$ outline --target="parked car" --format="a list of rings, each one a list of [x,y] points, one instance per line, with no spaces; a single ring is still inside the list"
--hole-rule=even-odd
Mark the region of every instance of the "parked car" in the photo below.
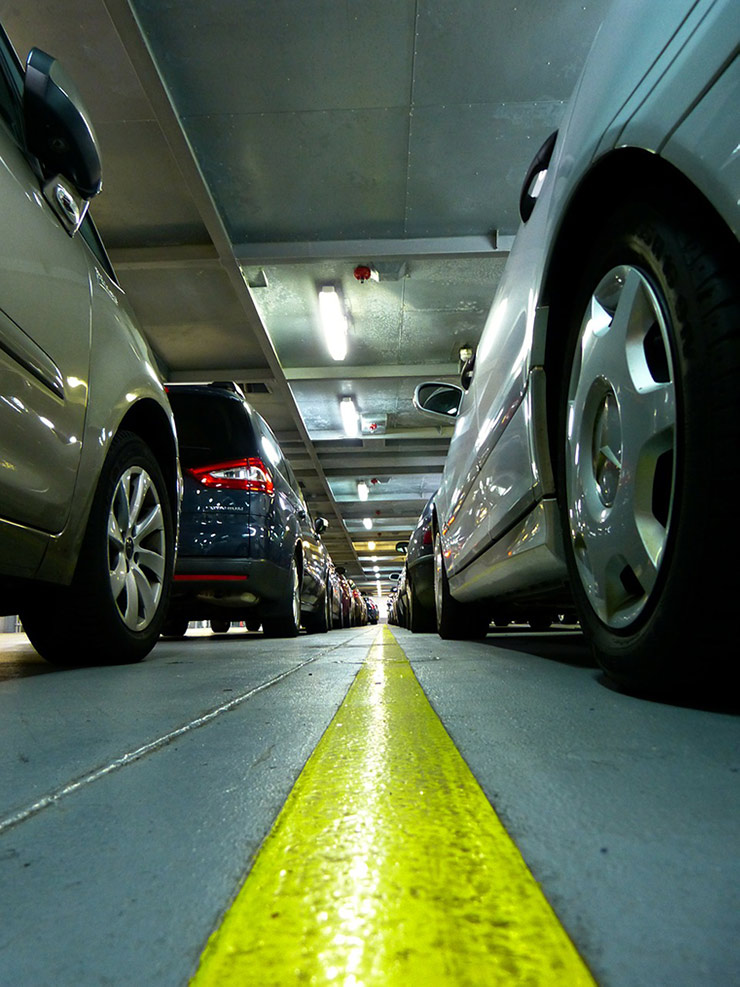
[[[428,632],[436,629],[436,617],[434,593],[434,559],[432,529],[433,497],[430,497],[421,514],[408,543],[399,543],[398,547],[402,545],[406,554],[404,570],[399,580],[399,592],[404,595],[403,606],[405,626],[413,632]]]
[[[365,599],[356,585],[350,578],[349,583],[352,594],[352,601],[350,613],[350,626],[363,626],[367,624],[368,618]]]
[[[170,408],[151,353],[137,326],[88,211],[89,202],[101,189],[101,159],[93,129],[79,94],[59,63],[41,50],[32,48],[24,71],[5,32],[0,28],[0,199],[4,216],[0,249],[0,614],[18,613],[31,642],[42,656],[60,665],[111,664],[143,659],[158,638],[170,591],[179,490],[176,438]]]
[[[397,586],[392,589],[387,598],[386,604],[387,612],[387,623],[393,625],[404,626],[399,612],[398,604],[399,594]]]
[[[332,625],[338,627],[351,627],[352,619],[353,593],[351,584],[346,574],[346,567],[342,566],[335,566],[335,570],[340,608],[339,619]]]
[[[367,594],[363,594],[363,597],[367,614],[367,623],[374,625],[379,623],[379,609],[373,598],[369,597]]]
[[[250,631],[261,624],[264,635],[278,637],[297,636],[302,624],[309,631],[326,631],[330,625],[329,557],[320,536],[328,524],[322,517],[313,521],[301,489],[270,428],[234,383],[207,385],[168,385],[168,392],[178,430],[183,483],[179,549],[166,632],[175,635],[191,620],[211,620],[211,624],[243,620]]]
[[[476,353],[463,371],[460,387],[432,381],[417,388],[417,406],[456,426],[433,512],[437,628],[444,638],[482,635],[490,617],[570,611],[573,603],[603,669],[620,684],[650,688],[691,684],[730,668],[734,579],[714,578],[737,553],[738,527],[728,515],[731,494],[738,486],[739,249],[740,158],[737,153],[740,80],[738,4],[726,0],[679,0],[661,8],[660,16],[640,0],[615,3],[599,32],[559,131],[544,144],[526,175],[520,202],[522,222]]]

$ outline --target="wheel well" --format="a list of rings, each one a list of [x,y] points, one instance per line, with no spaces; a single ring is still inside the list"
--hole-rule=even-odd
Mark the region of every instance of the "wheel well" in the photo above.
[[[177,489],[178,481],[176,448],[169,420],[163,409],[154,400],[144,399],[130,409],[120,423],[119,430],[126,430],[137,434],[151,449],[161,468],[168,488],[174,518],[177,512]]]
[[[549,308],[544,362],[547,382],[547,399],[548,440],[553,468],[557,465],[560,394],[563,384],[567,343],[569,332],[568,317],[575,277],[588,253],[594,228],[594,217],[605,218],[620,211],[626,204],[638,198],[665,201],[684,215],[690,210],[701,218],[702,223],[711,225],[715,236],[727,239],[730,250],[738,248],[736,238],[711,204],[681,172],[656,154],[635,147],[614,150],[598,162],[581,183],[569,203],[566,216],[551,247],[540,303]]]

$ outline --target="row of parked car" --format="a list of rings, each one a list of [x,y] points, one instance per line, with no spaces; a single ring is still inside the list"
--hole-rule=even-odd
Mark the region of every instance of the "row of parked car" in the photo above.
[[[103,183],[100,156],[91,122],[76,88],[56,61],[38,49],[31,50],[24,70],[0,27],[0,196],[4,217],[0,265],[0,614],[18,613],[33,644],[42,655],[59,664],[134,662],[147,654],[163,630],[175,633],[191,620],[211,619],[219,626],[239,619],[271,636],[296,636],[303,625],[310,632],[367,623],[373,608],[332,561],[320,537],[328,522],[312,517],[300,487],[270,428],[234,385],[164,387],[154,359],[139,330],[87,209]]]

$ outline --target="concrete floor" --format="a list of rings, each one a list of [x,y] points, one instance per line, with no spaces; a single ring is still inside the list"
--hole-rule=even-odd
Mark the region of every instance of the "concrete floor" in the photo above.
[[[238,889],[248,864],[341,701],[378,631],[371,627],[281,641],[233,631],[225,638],[190,633],[182,642],[162,641],[143,664],[58,672],[39,659],[21,635],[0,635],[0,899],[0,985],[184,985],[193,973],[204,944]],[[739,906],[740,726],[735,709],[719,702],[711,709],[673,706],[624,696],[605,686],[576,631],[491,633],[483,643],[458,644],[393,628],[424,690],[599,983],[616,987],[740,985]]]

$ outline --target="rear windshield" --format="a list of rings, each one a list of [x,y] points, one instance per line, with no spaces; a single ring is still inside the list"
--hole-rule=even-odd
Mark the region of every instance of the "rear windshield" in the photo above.
[[[239,401],[219,395],[183,393],[172,387],[168,394],[175,418],[179,443],[181,464],[185,468],[212,465],[260,455],[257,449],[253,431],[247,412]]]

